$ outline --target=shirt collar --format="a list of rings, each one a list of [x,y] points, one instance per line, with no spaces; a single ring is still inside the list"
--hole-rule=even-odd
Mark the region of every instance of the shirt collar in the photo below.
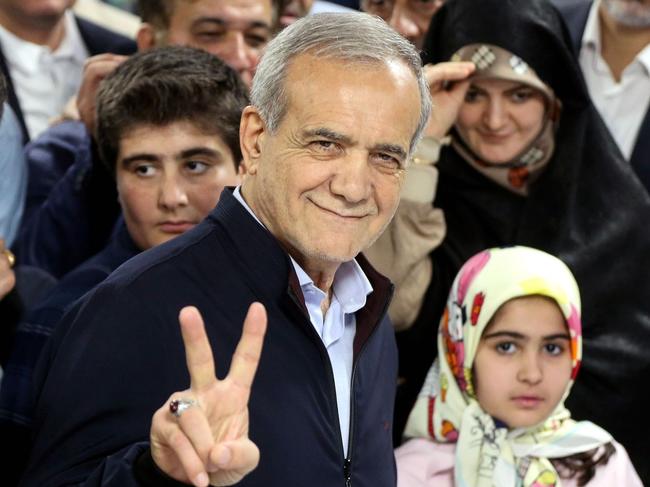
[[[356,260],[357,259],[353,259],[340,265],[336,272],[332,286],[333,292],[340,304],[345,314],[353,313],[364,307],[366,303],[366,298],[373,290],[372,285]],[[297,276],[301,289],[312,287],[318,289],[315,285],[313,281],[300,265],[290,256],[291,261]],[[260,225],[264,226],[245,201],[238,185],[232,194],[255,219]]]
[[[589,12],[582,39],[582,47],[590,47],[599,53],[601,52],[600,29],[599,12],[601,0],[595,0],[592,5]]]
[[[17,36],[0,25],[0,43],[8,63],[13,69],[17,69],[29,75],[38,74],[42,56],[50,55],[55,59],[71,59],[81,65],[89,55],[85,46],[72,12],[68,10],[64,15],[64,36],[57,50],[53,52],[46,46],[29,42]]]

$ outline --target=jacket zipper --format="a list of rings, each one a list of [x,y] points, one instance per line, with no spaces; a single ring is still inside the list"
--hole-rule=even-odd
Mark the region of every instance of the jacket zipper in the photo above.
[[[375,334],[381,322],[386,315],[391,296],[385,303],[382,311],[379,315],[378,321],[375,324],[372,332],[364,343],[357,356],[354,362],[351,377],[350,406],[350,419],[348,440],[347,457],[344,461],[343,470],[345,482],[345,487],[351,487],[352,465],[352,459],[353,441],[355,418],[354,397],[355,399],[354,388],[357,365],[360,360],[362,355],[371,339]]]
[[[354,382],[358,363],[367,345],[375,334],[379,324],[386,314],[390,301],[390,297],[384,306],[375,325],[371,334],[370,334],[360,350],[354,362],[351,376],[350,401],[350,415],[348,441],[347,458],[343,450],[341,430],[336,397],[336,389],[333,371],[328,353],[320,337],[314,328],[308,314],[305,314],[299,301],[291,289],[289,291],[290,297],[299,309],[303,317],[305,317],[309,325],[310,332],[314,335],[318,342],[322,358],[324,358],[328,367],[329,373],[330,390],[333,391],[335,413],[336,429],[339,441],[341,455],[344,459],[343,468],[345,487],[352,487],[351,479],[352,475],[352,449],[355,418],[354,397]]]

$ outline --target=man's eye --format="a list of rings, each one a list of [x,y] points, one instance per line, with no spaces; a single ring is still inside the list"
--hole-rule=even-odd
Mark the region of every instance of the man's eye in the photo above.
[[[516,351],[516,347],[514,343],[512,342],[501,342],[503,343],[498,343],[495,348],[496,348],[497,352],[498,352],[502,354],[511,354],[515,352]]]
[[[259,35],[255,34],[248,34],[246,37],[247,43],[249,46],[254,47],[261,47],[265,45],[269,42],[269,38],[266,36]]]
[[[133,172],[138,175],[141,176],[153,176],[155,173],[155,168],[153,165],[149,164],[140,164],[133,167]]]
[[[209,167],[206,163],[199,161],[189,161],[186,163],[186,167],[191,173],[196,174],[201,174],[205,172],[208,168]]]
[[[336,143],[331,141],[325,140],[318,140],[310,143],[310,146],[314,149],[323,152],[333,152],[336,148]]]
[[[204,42],[213,42],[223,37],[223,33],[219,31],[201,31],[194,33],[196,37]]]
[[[372,158],[376,164],[378,164],[381,168],[390,170],[391,171],[395,171],[401,168],[401,164],[399,159],[394,156],[390,154],[383,153],[372,154]]]

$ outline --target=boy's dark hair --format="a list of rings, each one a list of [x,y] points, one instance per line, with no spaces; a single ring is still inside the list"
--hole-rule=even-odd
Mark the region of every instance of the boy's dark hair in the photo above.
[[[193,48],[176,46],[156,49],[136,54],[117,67],[101,84],[97,98],[97,119],[96,138],[100,155],[105,164],[114,172],[121,138],[138,125],[162,126],[181,121],[190,122],[205,133],[218,135],[230,149],[237,168],[242,158],[239,141],[239,124],[242,110],[248,103],[248,90],[235,71],[213,55]]]
[[[138,12],[142,21],[152,25],[158,29],[165,30],[169,27],[171,18],[173,14],[177,2],[182,1],[189,1],[187,0],[138,0]],[[282,10],[289,0],[271,0],[273,12],[273,30],[277,29],[279,25],[278,21]]]

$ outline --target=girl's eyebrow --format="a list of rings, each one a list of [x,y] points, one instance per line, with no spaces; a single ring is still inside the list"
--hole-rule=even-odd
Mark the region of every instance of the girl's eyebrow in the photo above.
[[[517,339],[526,339],[527,337],[523,334],[511,331],[499,331],[495,332],[483,335],[483,338],[486,339],[502,337],[507,337]]]
[[[505,331],[499,331],[483,335],[483,339],[487,339],[505,337],[514,339],[525,340],[529,338],[529,337],[523,334],[517,332],[509,331],[503,330]],[[546,341],[555,340],[557,339],[570,340],[570,336],[565,333],[561,333],[544,336],[542,339]]]

